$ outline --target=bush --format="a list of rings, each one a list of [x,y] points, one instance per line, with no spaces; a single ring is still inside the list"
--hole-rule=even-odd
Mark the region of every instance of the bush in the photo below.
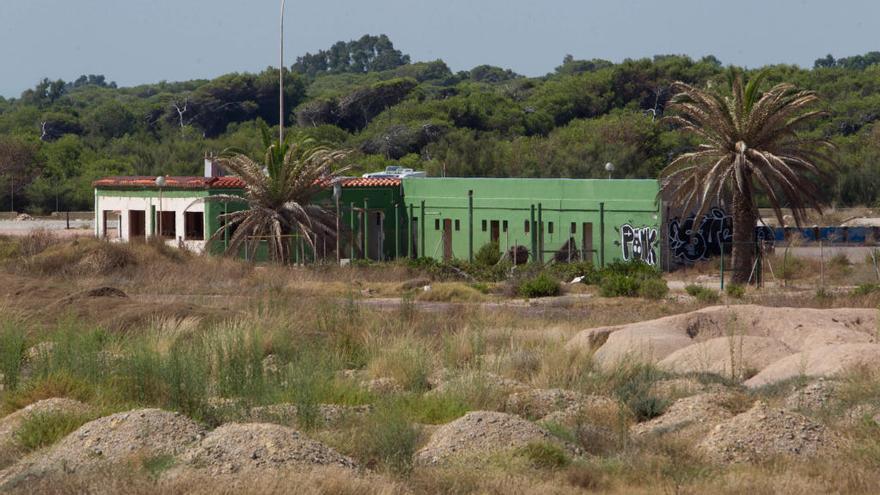
[[[60,413],[44,413],[42,414],[35,414],[25,419],[21,426],[15,433],[15,441],[19,447],[28,452],[53,444],[89,421],[91,417],[82,414]]]
[[[398,403],[381,404],[367,419],[360,431],[360,436],[357,440],[355,447],[358,451],[358,456],[367,465],[375,463],[382,465],[391,472],[397,474],[407,474],[412,470],[413,460],[419,436],[419,430],[406,419]]]
[[[745,294],[745,287],[739,284],[728,284],[725,288],[726,294],[731,297],[738,299],[744,298]]]
[[[521,281],[518,288],[518,293],[522,296],[528,298],[550,297],[559,295],[561,292],[561,287],[559,282],[543,272],[538,275]]]
[[[641,282],[638,292],[638,296],[648,299],[658,300],[666,297],[669,291],[666,281],[662,279],[649,279]]]
[[[494,266],[501,260],[501,254],[499,244],[496,242],[490,242],[483,245],[477,252],[474,259],[477,264],[484,266]]]
[[[866,283],[858,286],[852,291],[852,295],[857,296],[864,296],[872,294],[880,290],[880,284]]]
[[[692,284],[685,287],[685,291],[690,295],[699,301],[705,303],[716,303],[719,299],[719,295],[717,291],[695,284]]]
[[[516,454],[525,458],[534,468],[543,469],[556,469],[564,467],[568,465],[570,460],[564,451],[558,446],[547,443],[530,443],[525,446],[517,449]]]
[[[650,396],[638,396],[631,398],[627,405],[635,417],[636,421],[641,422],[647,421],[663,414],[670,403],[668,400],[648,395]]]
[[[613,274],[603,278],[600,287],[600,295],[603,297],[634,297],[638,294],[641,283],[638,280],[631,276],[620,274]]]

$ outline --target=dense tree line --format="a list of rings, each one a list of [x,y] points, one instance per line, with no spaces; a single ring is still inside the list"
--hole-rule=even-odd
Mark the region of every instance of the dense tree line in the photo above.
[[[614,162],[616,178],[652,178],[672,157],[692,145],[660,121],[671,95],[670,84],[678,80],[700,87],[724,84],[725,66],[713,56],[695,60],[685,56],[666,55],[617,63],[601,60],[579,60],[567,55],[553,73],[531,79],[499,67],[485,65],[454,73],[443,61],[413,62],[384,36],[368,36],[300,57],[286,73],[285,115],[291,135],[302,134],[355,150],[350,159],[357,172],[377,169],[393,163],[426,169],[433,175],[605,178],[604,163]],[[213,79],[119,87],[102,75],[85,75],[72,82],[45,78],[13,100],[0,98],[0,209],[60,210],[89,208],[92,200],[91,181],[99,176],[121,174],[199,174],[203,155],[232,146],[256,153],[260,142],[258,121],[278,125],[277,68],[269,68],[259,73],[232,73]],[[880,52],[843,58],[821,57],[810,70],[787,65],[765,67],[767,87],[783,80],[819,92],[829,114],[805,131],[835,142],[841,167],[822,191],[829,201],[841,205],[880,203],[880,98]]]

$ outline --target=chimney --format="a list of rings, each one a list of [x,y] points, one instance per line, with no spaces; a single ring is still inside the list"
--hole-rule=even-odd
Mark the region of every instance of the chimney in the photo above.
[[[216,159],[213,154],[206,153],[204,161],[204,177],[219,177],[223,176],[222,170],[215,162]]]

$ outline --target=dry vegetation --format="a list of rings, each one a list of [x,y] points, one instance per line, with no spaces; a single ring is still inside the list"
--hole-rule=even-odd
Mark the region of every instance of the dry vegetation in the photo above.
[[[291,268],[249,265],[227,259],[195,257],[151,244],[123,246],[86,239],[62,242],[40,233],[43,238],[0,241],[6,267],[0,272],[3,320],[0,326],[0,445],[13,445],[0,454],[0,491],[27,493],[244,493],[628,493],[875,493],[880,483],[880,376],[873,368],[853,369],[833,380],[834,393],[808,406],[788,407],[809,381],[804,377],[750,390],[729,377],[702,373],[677,375],[647,363],[627,362],[602,366],[590,351],[565,345],[585,328],[634,322],[692,311],[711,304],[676,289],[660,300],[600,297],[595,287],[566,288],[567,296],[540,302],[507,297],[502,283],[434,282],[431,275],[403,263],[380,266]],[[224,425],[269,421],[290,428],[303,440],[288,445],[272,439],[269,453],[225,445],[219,429],[210,445],[196,435],[190,444],[150,445],[138,436],[120,437],[133,447],[117,456],[111,447],[80,447],[80,426],[108,440],[96,418],[147,407],[182,413],[168,428],[208,432]],[[795,425],[820,429],[829,439],[814,456],[781,451],[742,463],[719,463],[699,447],[707,428],[747,412],[761,403]],[[832,284],[858,286],[869,265],[831,267],[827,294],[818,294],[810,261],[792,274],[789,288],[748,289],[743,296],[718,294],[720,302],[794,306],[877,308],[880,292],[871,288],[832,290]],[[58,396],[80,401],[86,409],[19,416],[11,427],[11,413]],[[478,456],[446,462],[425,462],[424,446],[465,449],[478,437]],[[692,402],[716,413],[702,424],[678,421],[672,416]],[[45,468],[47,458],[84,466],[69,472]],[[709,268],[671,276],[689,283],[712,274]],[[303,444],[334,462],[302,461]],[[230,426],[242,438],[260,439],[261,430]],[[271,438],[294,435],[274,428]],[[491,423],[485,438],[477,425]]]

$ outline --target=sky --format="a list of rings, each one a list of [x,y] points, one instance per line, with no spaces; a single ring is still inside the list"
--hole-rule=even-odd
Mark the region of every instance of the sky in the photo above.
[[[880,49],[880,0],[325,0],[317,1],[288,0],[285,21],[285,65],[290,66],[298,55],[329,47],[334,41],[355,39],[364,34],[387,34],[398,48],[418,62],[442,58],[455,72],[484,64],[498,65],[531,77],[546,74],[560,64],[566,53],[582,59],[601,58],[615,61],[664,54],[686,54],[697,58],[711,53],[725,63],[751,67],[774,63],[788,63],[811,67],[814,60],[831,52],[836,58]],[[44,77],[72,80],[82,74],[101,74],[123,86],[211,77],[234,71],[257,71],[278,63],[279,0],[0,0],[0,96],[15,97]]]

